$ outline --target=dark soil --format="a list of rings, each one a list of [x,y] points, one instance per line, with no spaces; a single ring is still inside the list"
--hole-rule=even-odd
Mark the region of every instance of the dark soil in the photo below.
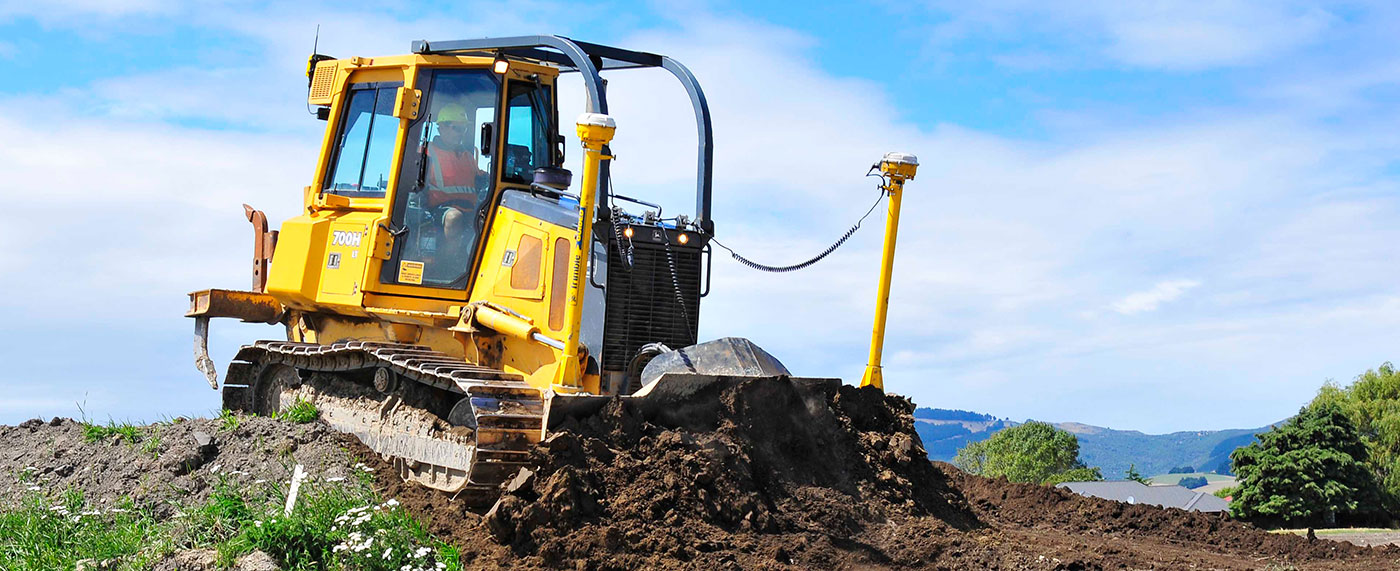
[[[395,497],[424,521],[432,532],[462,547],[466,568],[689,569],[927,568],[932,569],[1346,569],[1371,571],[1400,568],[1400,547],[1373,548],[1267,532],[1215,515],[1084,498],[1059,489],[969,476],[946,464],[930,463],[913,427],[911,402],[873,390],[768,380],[719,385],[687,405],[648,415],[629,401],[612,401],[597,416],[566,422],[535,450],[538,469],[517,479],[488,513],[444,494],[397,480],[385,462],[369,460],[386,496]],[[170,501],[202,498],[218,478],[286,480],[294,463],[302,463],[316,477],[349,476],[374,455],[354,441],[319,424],[298,425],[264,418],[242,418],[237,429],[226,429],[219,421],[195,419],[146,427],[161,440],[154,447],[112,439],[87,443],[79,423],[32,421],[0,431],[0,491],[0,509],[35,485],[45,489],[82,488],[96,501],[110,503],[129,496],[153,510],[169,510]],[[195,433],[214,438],[204,446]]]
[[[611,402],[599,415],[564,425],[538,447],[536,472],[518,478],[491,511],[480,515],[442,494],[388,480],[385,489],[429,522],[431,530],[465,547],[468,568],[523,567],[598,569],[675,568],[696,569],[887,568],[978,569],[1265,569],[1381,569],[1400,568],[1400,548],[1372,548],[1270,533],[1214,515],[1081,497],[1063,490],[966,475],[950,465],[930,463],[913,428],[912,403],[903,398],[845,386],[833,391],[811,390],[787,381],[740,382],[713,395],[712,406],[649,416],[624,401]]]
[[[89,501],[113,507],[128,498],[163,519],[172,516],[177,504],[195,505],[202,501],[221,478],[240,485],[260,481],[288,481],[294,465],[300,463],[315,477],[351,477],[354,461],[349,448],[361,449],[355,438],[333,432],[321,423],[295,424],[262,417],[240,417],[236,427],[226,425],[217,419],[186,419],[140,427],[141,439],[134,442],[113,435],[94,442],[86,439],[82,424],[71,419],[29,420],[16,427],[0,427],[0,510],[30,491],[82,490]]]

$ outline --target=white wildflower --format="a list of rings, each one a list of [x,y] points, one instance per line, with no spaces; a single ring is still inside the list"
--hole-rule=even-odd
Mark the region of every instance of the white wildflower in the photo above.
[[[261,528],[263,524],[262,520],[257,520],[253,523],[255,524],[255,528]]]
[[[398,506],[399,502],[395,499],[392,498],[388,500],[382,505],[389,506]]]
[[[431,548],[425,547],[420,547],[414,551],[414,558],[423,558],[431,552]]]
[[[331,477],[333,478],[328,478],[324,481],[329,482],[340,482],[345,480],[345,478],[343,477]]]
[[[210,468],[210,473],[217,473],[222,465],[216,464]]]
[[[266,480],[264,479],[258,479],[256,480],[255,480],[254,484],[261,484],[266,483]]]
[[[29,486],[27,489],[30,491],[37,491],[41,490],[41,487],[36,485],[37,486]]]
[[[386,560],[390,557],[392,550],[391,546],[390,548],[386,548],[382,556],[382,559]]]

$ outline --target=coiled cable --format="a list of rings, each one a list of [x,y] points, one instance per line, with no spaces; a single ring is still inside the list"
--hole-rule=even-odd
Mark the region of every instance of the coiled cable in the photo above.
[[[804,269],[817,263],[837,250],[854,235],[861,225],[876,208],[884,198],[886,193],[882,186],[876,200],[863,216],[837,240],[830,246],[817,255],[805,261],[795,264],[784,266],[772,266],[753,261],[743,256],[711,236],[710,241],[729,252],[735,260],[746,266],[756,270],[774,273],[784,273]]]

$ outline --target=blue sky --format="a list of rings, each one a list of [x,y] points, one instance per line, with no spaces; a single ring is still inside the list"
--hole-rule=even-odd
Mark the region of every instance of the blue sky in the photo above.
[[[339,56],[403,53],[411,41],[549,32],[676,56],[695,71],[715,107],[716,213],[720,238],[752,258],[778,264],[804,259],[838,236],[874,197],[863,170],[886,150],[913,151],[924,164],[906,199],[886,356],[887,384],[923,405],[1153,432],[1259,426],[1291,415],[1328,379],[1342,381],[1397,356],[1400,198],[1400,11],[1385,2],[1051,2],[779,3],[595,4],[585,15],[569,3],[533,2],[269,4],[132,0],[25,3],[0,0],[0,191],[12,215],[0,234],[0,317],[11,326],[0,332],[0,423],[53,415],[147,419],[209,412],[219,404],[192,366],[185,293],[203,287],[244,287],[250,235],[238,205],[248,201],[281,220],[297,213],[324,125],[306,115],[303,65],[319,23],[322,51]],[[802,374],[858,379],[866,356],[881,230],[876,222],[821,265],[794,275],[757,274],[717,256],[714,293],[702,309],[702,336],[748,335]],[[693,125],[683,91],[658,74],[621,72],[612,78],[619,193],[650,196],[684,211],[693,174]],[[211,351],[224,364],[241,343],[277,335],[275,328],[216,322]],[[579,100],[564,93],[562,117],[581,111]]]

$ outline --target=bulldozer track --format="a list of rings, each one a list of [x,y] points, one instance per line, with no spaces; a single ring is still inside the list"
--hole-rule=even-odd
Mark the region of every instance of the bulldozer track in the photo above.
[[[276,341],[261,341],[242,347],[229,368],[225,390],[225,405],[229,408],[251,410],[270,367],[285,366],[297,370],[296,386],[306,377],[321,379],[330,374],[341,386],[369,392],[369,387],[348,377],[353,372],[371,372],[385,383],[377,388],[374,411],[364,406],[336,406],[336,399],[328,397],[317,403],[325,421],[336,429],[356,435],[365,445],[389,459],[401,477],[446,491],[457,493],[458,497],[485,502],[493,500],[501,484],[530,463],[530,450],[542,439],[544,428],[544,400],[540,390],[526,383],[521,375],[475,365],[427,347],[399,343],[352,341],[323,344]],[[410,406],[402,397],[404,380],[457,396],[449,416]],[[443,423],[418,419],[410,414],[430,414]],[[441,430],[451,420],[452,430]]]

